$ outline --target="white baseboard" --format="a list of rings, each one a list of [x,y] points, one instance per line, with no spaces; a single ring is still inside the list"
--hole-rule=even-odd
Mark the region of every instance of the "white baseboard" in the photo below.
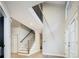
[[[64,53],[63,55],[61,54],[57,54],[53,53],[55,54],[51,53],[43,53],[43,55],[45,55],[56,56],[65,57]]]

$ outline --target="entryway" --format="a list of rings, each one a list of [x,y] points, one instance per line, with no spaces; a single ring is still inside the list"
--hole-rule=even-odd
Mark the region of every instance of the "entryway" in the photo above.
[[[4,58],[4,17],[1,11],[2,10],[0,6],[0,58]]]

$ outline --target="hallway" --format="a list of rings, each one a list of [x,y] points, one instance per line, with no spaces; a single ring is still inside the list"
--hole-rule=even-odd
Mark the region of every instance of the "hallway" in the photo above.
[[[3,20],[3,27],[1,23],[0,25],[0,38],[0,56],[5,56],[2,58],[79,58],[79,2],[77,1],[33,1],[35,2],[31,1],[16,1],[0,1],[0,17],[4,19],[0,19]],[[2,26],[3,29],[1,29]]]

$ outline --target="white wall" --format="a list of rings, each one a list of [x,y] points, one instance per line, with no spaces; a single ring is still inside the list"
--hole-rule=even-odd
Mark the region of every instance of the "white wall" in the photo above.
[[[40,51],[40,34],[37,32],[35,32],[35,40],[33,45],[30,51],[30,55],[34,54],[35,53]]]
[[[65,25],[65,7],[64,6],[59,6],[59,5],[46,4],[46,2],[43,7],[43,12],[47,22],[48,22],[49,26],[48,28],[44,20],[44,27],[43,27],[43,41],[45,41],[45,42],[43,42],[43,53],[44,55],[55,55],[56,56],[57,55],[57,56],[64,56],[64,51],[65,51],[65,48],[64,48],[64,39],[66,38],[64,37],[65,34],[64,32],[65,32],[65,28],[64,28],[65,26],[64,25]],[[51,28],[51,32],[50,32],[50,30],[49,30]],[[51,27],[49,28],[49,27]],[[53,33],[51,34],[51,33]]]

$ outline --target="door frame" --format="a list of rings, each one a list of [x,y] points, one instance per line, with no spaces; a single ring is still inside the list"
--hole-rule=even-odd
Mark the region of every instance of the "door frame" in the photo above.
[[[2,35],[0,35],[2,39],[0,39],[1,40],[2,40],[3,44],[2,42],[3,47],[0,47],[0,49],[1,53],[0,51],[0,57],[3,58],[4,58],[4,17],[2,13],[1,12],[0,10],[1,15],[0,18],[0,26],[2,30],[0,31],[1,33],[0,34]],[[0,43],[1,43],[1,42],[0,41]]]
[[[0,10],[2,14],[4,17],[4,46],[5,44],[4,51],[4,58],[10,58],[11,56],[11,19],[8,12],[7,8],[5,4],[6,3],[1,1],[0,4]]]
[[[72,18],[70,19],[66,25],[66,31],[68,32],[67,36],[68,38],[69,33],[69,29],[68,31],[70,24],[72,24],[73,21],[75,21],[75,25],[76,35],[76,40],[78,41],[78,30],[79,32],[78,28],[79,30],[78,23],[78,12],[76,10],[76,12]],[[66,48],[67,50],[64,51],[68,53],[67,49],[68,50],[68,48],[69,47],[65,46],[65,50]],[[69,55],[70,54],[66,55],[66,57],[71,57],[67,55]],[[65,39],[68,40],[70,38]],[[67,41],[66,44],[68,43]],[[76,43],[78,44],[78,42]],[[79,48],[79,47],[78,46],[78,48]]]

